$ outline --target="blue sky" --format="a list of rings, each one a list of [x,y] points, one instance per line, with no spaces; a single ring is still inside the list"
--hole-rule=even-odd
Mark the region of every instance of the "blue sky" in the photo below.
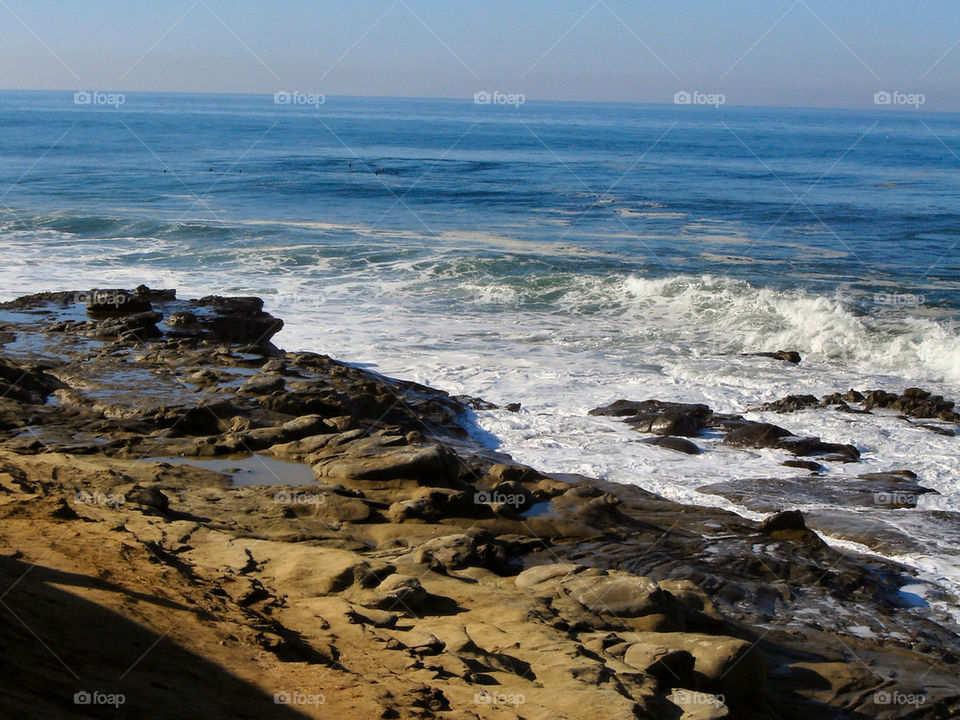
[[[467,97],[480,90],[522,93],[530,100],[670,102],[678,90],[725,94],[728,105],[872,107],[874,93],[882,90],[924,94],[926,110],[960,110],[960,11],[951,0],[755,0],[664,0],[656,3],[633,0],[344,0],[95,0],[89,3],[63,0],[1,0],[0,5],[0,89],[79,89],[273,93],[284,90],[340,95]]]

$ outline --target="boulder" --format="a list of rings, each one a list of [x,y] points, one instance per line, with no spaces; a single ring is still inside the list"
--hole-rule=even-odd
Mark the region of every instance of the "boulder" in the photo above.
[[[646,438],[641,442],[666,448],[678,452],[690,455],[698,454],[702,452],[700,448],[695,444],[687,439],[673,436],[665,436],[661,437],[654,437]]]
[[[769,423],[752,422],[728,433],[723,440],[723,444],[736,447],[759,448],[766,448],[775,447],[780,439],[793,435],[789,431],[783,428]]]
[[[574,599],[587,610],[597,615],[624,618],[633,618],[662,613],[667,609],[668,594],[649,578],[639,576],[618,574],[600,578],[572,578],[563,583]]]

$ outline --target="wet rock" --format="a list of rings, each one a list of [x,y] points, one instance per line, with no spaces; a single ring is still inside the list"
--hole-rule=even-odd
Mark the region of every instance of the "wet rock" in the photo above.
[[[641,442],[666,448],[678,452],[690,455],[698,454],[702,451],[697,445],[690,441],[683,438],[671,436],[666,436],[662,437],[656,437],[646,438]]]
[[[812,472],[820,472],[824,467],[818,462],[806,460],[786,460],[780,464],[787,467],[789,467],[809,470]]]
[[[457,486],[457,459],[448,451],[437,445],[388,449],[372,450],[321,461],[314,469],[321,476],[337,480],[382,481],[397,479],[421,480],[424,485],[443,487]]]
[[[767,423],[752,422],[727,434],[723,440],[724,444],[736,447],[759,448],[775,447],[780,439],[792,435],[789,431],[781,427]]]
[[[764,357],[779,360],[793,364],[799,364],[802,360],[800,353],[796,351],[779,350],[775,352],[765,352],[751,353],[750,355],[757,357]]]
[[[706,425],[712,413],[708,406],[700,404],[689,404],[650,400],[640,402],[619,400],[607,406],[591,410],[590,415],[620,417],[641,432],[663,435],[677,435],[691,437],[697,435]]]
[[[802,512],[795,510],[781,512],[767,518],[761,523],[759,528],[761,532],[770,533],[786,530],[803,530],[807,528],[805,522]]]
[[[102,317],[106,315],[127,315],[153,311],[149,291],[144,285],[133,292],[121,289],[99,289],[78,295],[78,301],[85,302],[87,314],[93,317]]]
[[[268,345],[272,337],[283,328],[283,321],[263,311],[263,301],[256,297],[232,297],[208,296],[200,299],[189,301],[187,312],[192,313],[195,318],[194,326],[206,337],[212,340],[234,344],[264,346]]]
[[[283,391],[285,386],[285,382],[283,377],[271,375],[257,375],[244,382],[240,388],[240,392],[249,394],[262,395]]]
[[[774,411],[780,413],[796,412],[796,411],[820,406],[820,402],[814,395],[789,395],[776,401],[763,404],[760,410],[769,411]]]
[[[0,399],[5,398],[31,404],[44,404],[49,396],[57,389],[66,388],[65,384],[53,376],[37,368],[26,367],[0,357]]]

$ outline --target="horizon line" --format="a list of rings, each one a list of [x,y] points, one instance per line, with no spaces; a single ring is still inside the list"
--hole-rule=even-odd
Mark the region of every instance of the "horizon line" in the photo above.
[[[294,90],[247,92],[203,91],[189,90],[101,90],[97,88],[0,88],[0,93],[59,93],[96,92],[131,95],[208,96],[241,97],[270,97],[278,92],[301,92]],[[812,110],[863,112],[871,111],[901,114],[960,114],[960,110],[921,110],[907,106],[872,106],[798,105],[759,105],[723,103],[723,108],[781,110]],[[712,105],[693,105],[667,102],[616,100],[582,100],[528,99],[524,93],[511,93],[524,97],[524,103],[547,104],[612,105],[670,107],[709,110]],[[442,101],[472,103],[471,96],[452,96],[360,95],[314,93],[329,98],[376,100]]]

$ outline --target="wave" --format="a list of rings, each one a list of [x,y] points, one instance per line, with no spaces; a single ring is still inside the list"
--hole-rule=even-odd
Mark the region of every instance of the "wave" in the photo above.
[[[727,352],[797,350],[811,359],[849,364],[871,372],[888,371],[930,380],[960,384],[960,335],[952,322],[938,322],[885,306],[870,295],[858,299],[839,291],[833,298],[800,290],[786,291],[755,287],[742,280],[705,275],[647,279],[629,275],[623,282],[623,290],[643,310],[643,315],[671,325],[676,329],[686,328],[687,339],[720,348]]]

